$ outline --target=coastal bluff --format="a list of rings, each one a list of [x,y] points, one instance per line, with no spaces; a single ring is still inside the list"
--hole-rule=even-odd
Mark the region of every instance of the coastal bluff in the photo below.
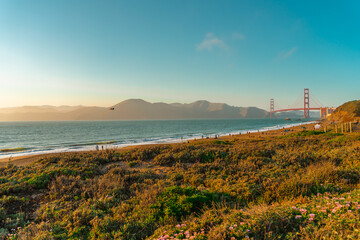
[[[360,100],[354,100],[345,103],[338,107],[334,112],[328,119],[328,120],[338,122],[346,122],[360,120]]]

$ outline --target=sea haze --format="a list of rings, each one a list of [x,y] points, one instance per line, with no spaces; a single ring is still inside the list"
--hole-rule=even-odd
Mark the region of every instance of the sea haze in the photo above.
[[[62,121],[56,122],[52,121],[46,122],[0,122],[0,158],[6,158],[31,154],[88,150],[94,150],[96,145],[103,146],[107,148],[122,147],[132,145],[162,143],[180,142],[182,138],[183,140],[217,135],[237,134],[249,131],[264,131],[270,129],[282,128],[288,126],[301,124],[304,122],[287,121],[280,119],[217,119],[215,120],[157,120],[135,121]]]

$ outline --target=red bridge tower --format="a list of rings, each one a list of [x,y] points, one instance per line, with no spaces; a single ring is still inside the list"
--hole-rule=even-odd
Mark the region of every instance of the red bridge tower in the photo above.
[[[274,99],[270,99],[270,118],[272,118],[272,115],[275,110],[274,103]]]
[[[309,92],[309,88],[304,88],[304,118],[310,118],[310,101]]]

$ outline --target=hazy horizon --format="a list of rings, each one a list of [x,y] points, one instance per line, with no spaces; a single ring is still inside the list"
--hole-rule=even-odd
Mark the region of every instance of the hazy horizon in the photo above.
[[[303,93],[303,88],[307,88],[326,106],[338,106],[345,102],[359,98],[360,79],[360,14],[360,1],[331,2],[327,1],[304,1],[298,2],[251,0],[245,1],[123,1],[119,2],[101,1],[17,1],[5,0],[0,2],[0,108],[10,107],[52,105],[87,106],[98,106],[107,107],[127,99],[143,99],[149,102],[179,103],[189,103],[202,99],[209,101],[244,107],[254,106],[268,110],[269,98],[275,98],[276,103],[285,107],[295,102]]]
[[[161,103],[152,103],[139,99],[130,99],[113,105],[112,108],[107,107],[89,106],[58,106],[60,107],[46,105],[44,106],[31,106],[8,108],[0,108],[0,121],[39,121],[82,120],[133,120],[178,119],[217,119],[222,118],[226,119],[243,118],[264,118],[268,116],[268,111],[254,107],[241,107],[231,106],[224,103],[212,103],[204,100],[186,104],[175,103],[171,104]]]
[[[114,105],[130,100],[140,100],[153,104],[157,103],[174,104],[189,104],[197,102],[204,101],[211,103],[218,104],[226,104],[230,106],[243,107],[245,107],[244,106],[236,105],[232,105],[225,102],[211,102],[205,99],[198,99],[193,101],[185,102],[175,102],[155,101],[150,101],[145,99],[137,98],[128,98],[130,99],[125,99],[111,104],[109,105],[86,105],[82,104],[76,105],[69,105],[65,104],[53,105],[46,104],[38,105],[22,105],[6,107],[0,107],[0,109],[8,108],[12,108],[31,107],[48,107],[46,106],[53,107],[101,107],[106,108],[111,107]],[[256,106],[246,106],[247,107],[258,107]]]

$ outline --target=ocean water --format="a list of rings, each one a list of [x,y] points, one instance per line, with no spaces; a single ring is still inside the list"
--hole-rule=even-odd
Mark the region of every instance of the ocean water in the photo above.
[[[305,122],[286,121],[282,119],[220,119],[216,120],[159,120],[137,121],[70,121],[48,122],[0,122],[0,159],[25,155],[59,152],[90,150],[94,150],[96,145],[106,148],[123,147],[133,145],[163,143],[179,142],[183,140],[219,135],[236,134],[257,131],[263,131],[303,124]]]

